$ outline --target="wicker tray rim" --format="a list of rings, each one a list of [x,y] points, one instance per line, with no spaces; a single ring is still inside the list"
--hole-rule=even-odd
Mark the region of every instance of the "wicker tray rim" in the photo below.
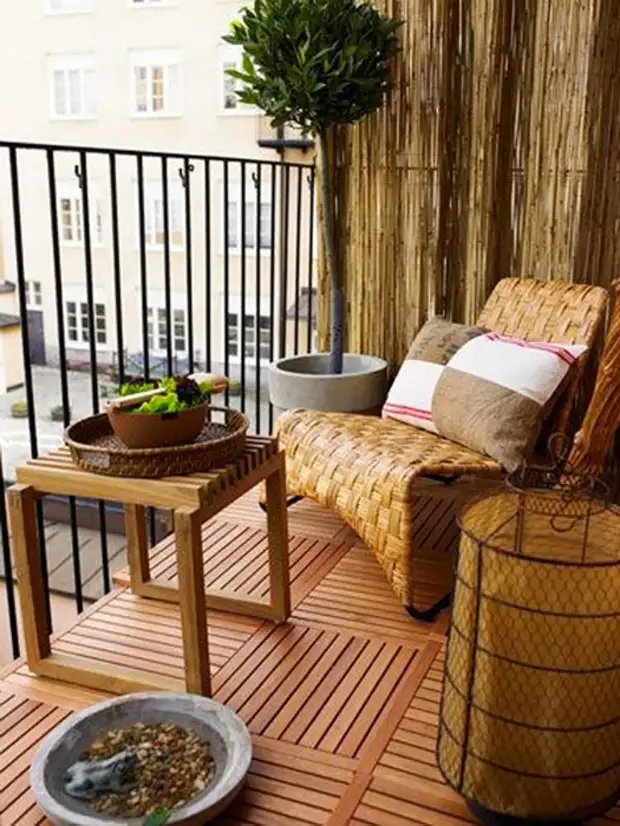
[[[142,457],[157,456],[162,456],[172,453],[188,453],[212,450],[216,446],[228,441],[235,436],[246,433],[249,428],[249,420],[246,415],[235,409],[208,405],[208,410],[232,415],[233,419],[237,419],[238,425],[222,437],[205,442],[184,445],[150,448],[127,448],[104,447],[95,444],[76,441],[71,434],[74,429],[89,422],[104,421],[109,424],[107,413],[102,413],[74,422],[65,429],[64,440],[66,445],[78,451],[85,451],[112,455]],[[110,434],[114,434],[110,424]]]

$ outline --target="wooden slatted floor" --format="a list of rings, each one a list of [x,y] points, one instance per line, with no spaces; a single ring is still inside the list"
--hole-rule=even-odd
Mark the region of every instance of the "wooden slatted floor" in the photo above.
[[[373,557],[334,515],[304,501],[290,510],[294,616],[286,626],[211,612],[209,632],[216,698],[234,708],[248,724],[254,740],[254,758],[246,787],[228,812],[216,822],[222,826],[399,826],[406,824],[453,826],[475,822],[460,798],[442,782],[434,757],[447,617],[442,616],[431,627],[411,621],[396,601]],[[0,675],[0,821],[3,826],[38,826],[46,822],[34,803],[28,787],[28,768],[40,739],[70,713],[102,699],[103,693],[33,677],[21,662]],[[55,649],[68,653],[87,652],[90,656],[180,679],[183,671],[178,607],[134,597],[124,585],[127,572],[120,572],[117,590],[89,609],[74,626],[54,640]],[[247,497],[207,525],[203,531],[208,582],[248,593],[265,592],[264,518],[253,497]],[[445,507],[420,500],[419,517],[429,539],[445,551],[455,540]],[[449,580],[449,557],[440,550],[420,560],[423,599],[438,597]],[[174,546],[167,540],[151,553],[155,574],[175,581]],[[609,822],[620,820],[620,809],[609,814]]]

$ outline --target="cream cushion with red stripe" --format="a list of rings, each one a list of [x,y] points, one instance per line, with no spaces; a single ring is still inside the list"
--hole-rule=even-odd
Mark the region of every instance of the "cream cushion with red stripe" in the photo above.
[[[383,417],[395,419],[416,426],[434,433],[439,433],[432,419],[431,407],[433,396],[444,366],[430,362],[413,359],[409,359],[404,362],[391,387],[386,401],[383,408]]]
[[[431,403],[432,420],[441,435],[488,455],[500,462],[510,471],[518,467],[532,452],[546,413],[575,361],[588,349],[584,346],[539,342],[530,342],[493,333],[487,333],[471,340],[459,349],[444,368],[436,383]]]
[[[428,320],[418,333],[411,346],[403,364],[390,389],[387,400],[383,408],[383,417],[397,419],[437,434],[437,429],[432,420],[431,404],[437,382],[444,366],[463,344],[487,331],[484,328],[453,323],[437,316]]]

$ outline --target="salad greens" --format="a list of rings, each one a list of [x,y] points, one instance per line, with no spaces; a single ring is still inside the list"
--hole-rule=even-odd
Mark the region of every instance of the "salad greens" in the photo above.
[[[208,401],[214,388],[212,382],[208,381],[198,383],[187,376],[175,376],[156,381],[145,380],[141,377],[135,377],[124,383],[120,388],[119,392],[120,396],[126,396],[158,388],[165,390],[167,392],[159,394],[129,410],[128,412],[154,414],[165,414],[176,413],[196,407]]]

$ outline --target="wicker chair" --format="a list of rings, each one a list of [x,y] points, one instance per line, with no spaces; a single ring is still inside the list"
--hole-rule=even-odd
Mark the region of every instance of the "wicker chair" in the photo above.
[[[502,466],[488,457],[413,426],[380,418],[350,414],[295,410],[282,415],[276,425],[280,443],[286,452],[288,493],[316,500],[338,513],[358,534],[372,551],[383,568],[394,592],[414,618],[430,621],[449,603],[449,594],[429,607],[416,606],[416,570],[414,502],[421,494],[453,496],[456,489],[469,496],[479,479],[502,479]],[[476,322],[497,332],[530,340],[583,343],[592,348],[604,321],[607,303],[607,292],[599,287],[509,278],[499,282]],[[581,359],[572,384],[555,411],[554,429],[566,431],[578,384],[583,381],[588,361],[588,356]],[[456,480],[460,480],[458,485],[446,487]]]
[[[581,429],[577,434],[568,462],[581,474],[599,476],[604,474],[605,466],[620,426],[620,280],[612,284],[611,293],[613,309],[598,370],[594,390]]]

